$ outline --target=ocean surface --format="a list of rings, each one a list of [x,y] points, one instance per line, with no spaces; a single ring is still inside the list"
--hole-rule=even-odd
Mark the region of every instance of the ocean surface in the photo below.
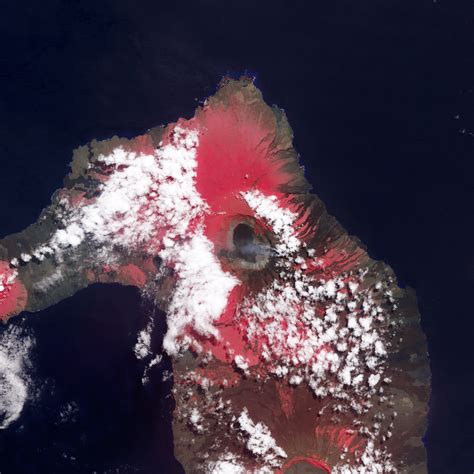
[[[0,235],[19,231],[36,219],[66,175],[73,149],[92,140],[114,136],[134,136],[154,126],[192,115],[196,106],[214,91],[222,75],[252,72],[267,101],[284,108],[295,134],[295,144],[314,190],[347,230],[367,245],[370,255],[393,266],[401,284],[416,288],[424,328],[428,338],[433,377],[430,420],[425,442],[428,450],[430,473],[468,473],[474,470],[474,370],[472,364],[474,257],[473,249],[474,172],[474,14],[472,2],[430,1],[348,2],[263,1],[258,3],[205,1],[184,3],[45,0],[3,4],[0,22]],[[19,419],[0,434],[0,473],[180,473],[172,452],[170,380],[161,381],[171,362],[165,359],[151,375],[148,386],[141,385],[142,367],[132,354],[137,332],[145,325],[150,309],[142,305],[137,290],[117,286],[95,285],[49,309],[13,320],[37,341],[31,352],[31,397]],[[154,341],[159,344],[161,326]]]
[[[183,472],[173,456],[171,425],[173,402],[171,391],[172,379],[167,377],[171,370],[170,360],[166,357],[156,366],[147,372],[149,380],[144,386],[141,381],[146,364],[136,359],[133,351],[138,331],[144,328],[153,312],[155,323],[151,351],[159,351],[165,327],[165,315],[144,304],[136,288],[96,284],[43,311],[14,318],[9,322],[22,328],[23,334],[31,336],[34,342],[28,359],[30,363],[22,372],[28,382],[29,399],[19,419],[4,430],[0,430],[0,472],[5,473],[132,473]]]

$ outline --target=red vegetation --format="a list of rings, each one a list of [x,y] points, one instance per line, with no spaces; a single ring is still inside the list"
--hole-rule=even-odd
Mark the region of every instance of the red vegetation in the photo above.
[[[317,426],[315,429],[315,434],[317,438],[325,438],[330,445],[338,448],[341,452],[347,449],[351,454],[357,449],[362,449],[365,443],[359,438],[357,431],[335,426]]]
[[[199,129],[199,146],[197,152],[198,169],[196,186],[197,190],[209,205],[212,211],[205,221],[207,237],[214,242],[222,243],[222,231],[229,217],[241,215],[253,215],[239,193],[256,188],[266,195],[284,196],[279,188],[293,179],[291,174],[283,169],[283,162],[276,157],[278,150],[273,143],[276,131],[275,116],[268,109],[266,114],[260,109],[256,110],[239,94],[234,94],[227,99],[227,103],[213,102],[201,110],[190,122],[190,126]]]
[[[27,292],[24,286],[16,275],[16,270],[10,268],[9,263],[1,261],[0,264],[0,321],[6,321],[11,316],[17,314],[25,309],[27,300]]]

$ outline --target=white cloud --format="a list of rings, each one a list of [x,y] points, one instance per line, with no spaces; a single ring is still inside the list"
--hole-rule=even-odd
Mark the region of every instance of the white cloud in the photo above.
[[[242,356],[241,355],[237,355],[234,359],[235,366],[242,371],[247,374],[248,373],[249,365],[245,358]]]
[[[199,228],[189,241],[171,248],[166,249],[160,253],[164,260],[174,264],[174,268],[178,278],[167,313],[168,330],[164,340],[164,348],[170,354],[175,354],[179,352],[181,344],[179,338],[184,334],[187,327],[192,327],[200,335],[218,337],[219,335],[214,323],[221,315],[226,307],[229,293],[239,281],[228,273],[223,271],[215,255],[212,243],[204,235]]]
[[[165,349],[171,354],[177,354],[181,347],[186,347],[185,332],[190,326],[200,335],[219,337],[214,324],[226,307],[228,295],[238,280],[223,270],[215,254],[213,244],[206,238],[202,222],[209,208],[195,187],[197,166],[196,153],[199,139],[197,131],[175,127],[170,134],[168,143],[162,144],[151,154],[130,152],[118,147],[109,154],[97,157],[98,165],[107,167],[109,174],[99,188],[99,195],[81,205],[71,205],[65,200],[61,203],[65,208],[62,228],[56,231],[48,243],[34,250],[39,259],[53,251],[60,261],[62,253],[79,246],[86,238],[99,245],[96,263],[112,263],[115,257],[112,248],[117,247],[128,252],[138,251],[160,256],[166,266],[172,268],[177,279],[167,312],[168,330],[164,342]],[[149,336],[142,332],[134,351],[140,359],[147,356],[149,348]],[[47,288],[53,280],[41,281],[39,288]]]
[[[34,342],[31,336],[28,335],[18,327],[11,324],[0,334],[0,429],[4,429],[20,417],[22,411],[25,404],[28,399],[31,385],[31,381],[28,374],[29,355]]]
[[[287,455],[283,449],[277,445],[275,440],[272,436],[268,427],[263,422],[254,423],[250,417],[246,408],[243,409],[238,418],[240,432],[243,437],[246,447],[252,454],[269,466],[274,467],[281,467],[282,459],[287,458]]]
[[[150,322],[145,329],[141,330],[138,335],[137,341],[134,347],[134,351],[136,358],[140,360],[144,359],[151,354],[150,349],[151,351],[151,335],[153,328],[153,324]]]
[[[220,456],[218,460],[208,463],[206,470],[206,474],[245,474],[248,472],[244,465],[240,462],[239,458],[235,455],[230,453],[225,453]]]
[[[121,147],[116,148],[108,155],[98,156],[98,163],[105,165],[111,170],[105,181],[99,187],[99,195],[86,204],[72,206],[65,203],[67,210],[63,229],[59,229],[52,237],[50,245],[54,251],[78,246],[87,237],[101,244],[120,246],[128,250],[144,250],[152,253],[157,251],[163,239],[157,239],[157,235],[165,226],[168,230],[165,237],[169,239],[181,238],[187,234],[190,221],[204,212],[206,205],[195,188],[197,133],[176,126],[171,135],[170,143],[160,147],[152,154],[138,153],[126,151]]]
[[[237,319],[243,332],[252,346],[256,347],[269,372],[286,379],[291,384],[305,381],[319,398],[331,397],[341,401],[343,409],[351,409],[358,413],[367,409],[364,405],[376,392],[376,386],[386,367],[387,352],[385,338],[387,330],[384,322],[386,316],[374,300],[375,283],[369,286],[359,285],[365,275],[357,277],[356,283],[353,276],[344,274],[336,278],[317,279],[296,269],[293,255],[289,254],[286,258],[277,259],[275,265],[281,268],[279,280],[275,280],[259,293],[255,295],[248,295],[238,309]],[[342,292],[350,296],[350,305],[338,295]]]
[[[295,231],[294,226],[297,219],[297,215],[279,204],[277,197],[272,195],[267,196],[256,190],[252,190],[241,194],[249,206],[255,213],[255,215],[265,220],[272,228],[275,235],[279,240],[275,247],[276,251],[281,255],[288,255],[298,251],[301,245],[300,241],[297,237]]]
[[[337,474],[396,474],[398,470],[391,461],[389,456],[384,448],[380,449],[375,447],[373,440],[368,440],[364,450],[357,460],[357,465],[342,462],[333,467],[330,473]]]
[[[41,292],[46,292],[52,287],[56,285],[64,278],[63,269],[62,265],[59,263],[53,273],[48,276],[43,278],[34,284],[34,289]]]

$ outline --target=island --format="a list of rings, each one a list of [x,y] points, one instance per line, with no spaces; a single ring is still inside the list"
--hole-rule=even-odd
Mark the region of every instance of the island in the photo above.
[[[266,472],[299,473],[427,473],[426,454],[422,439],[426,429],[430,384],[428,355],[414,291],[400,288],[391,267],[372,259],[362,243],[346,232],[311,189],[292,143],[293,134],[283,110],[268,106],[250,78],[226,79],[190,118],[154,128],[133,139],[115,138],[92,142],[75,150],[69,174],[37,221],[21,232],[0,239],[0,319],[4,322],[23,311],[36,312],[58,302],[95,282],[137,286],[143,296],[166,313],[167,330],[163,338],[163,351],[173,357],[174,399],[173,428],[175,455],[187,472],[224,473]],[[149,353],[152,321],[139,335],[134,354],[152,366],[161,355]]]

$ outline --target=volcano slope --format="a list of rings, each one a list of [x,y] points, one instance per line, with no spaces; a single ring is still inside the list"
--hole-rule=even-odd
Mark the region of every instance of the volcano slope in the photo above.
[[[92,142],[76,150],[63,188],[54,193],[51,204],[29,228],[0,240],[0,317],[4,322],[22,311],[39,311],[96,282],[116,282],[139,287],[143,296],[166,312],[167,328],[162,349],[173,357],[175,410],[173,420],[175,454],[187,472],[245,472],[426,473],[426,453],[421,439],[425,432],[430,378],[427,351],[413,290],[399,288],[391,268],[372,259],[358,239],[349,235],[310,190],[292,143],[292,132],[283,111],[266,105],[259,90],[247,79],[225,81],[191,118],[155,128],[132,140],[117,138]],[[149,351],[153,318],[138,336],[135,354],[152,366],[160,359]]]

